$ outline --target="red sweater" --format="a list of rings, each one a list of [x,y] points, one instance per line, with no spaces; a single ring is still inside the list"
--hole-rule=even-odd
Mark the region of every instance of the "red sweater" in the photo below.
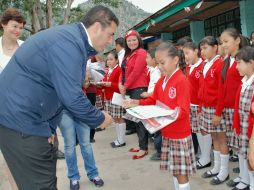
[[[164,90],[162,89],[163,82],[165,77],[161,77],[155,86],[153,94],[149,97],[147,99],[139,100],[139,105],[155,105],[157,100],[168,106],[170,109],[174,109],[179,106],[180,112],[178,117],[176,121],[163,128],[161,131],[162,132],[162,136],[167,137],[174,139],[179,139],[187,137],[191,134],[190,125],[189,113],[190,107],[190,98],[189,83],[187,79],[181,70],[177,70],[171,77],[168,81]]]
[[[123,58],[127,60],[125,71],[125,81],[124,85],[126,89],[126,90],[133,89],[140,87],[146,87],[148,86],[147,71],[146,55],[146,51],[144,49],[140,48],[131,53],[133,54],[131,54],[128,58]]]
[[[109,87],[103,87],[105,90],[105,96],[106,100],[111,100],[113,96],[114,91],[115,92],[120,93],[118,87],[119,81],[119,77],[121,73],[121,69],[118,65],[112,72],[108,78],[108,70],[106,73],[103,79],[104,82],[111,82],[111,86]]]
[[[190,83],[190,100],[191,104],[199,105],[200,103],[200,101],[198,97],[199,85],[200,76],[202,75],[203,67],[204,67],[204,63],[202,62],[201,64],[194,68],[192,72],[191,73],[190,75],[190,68],[192,67],[188,66],[187,69],[188,79]]]
[[[207,107],[212,107],[216,108],[218,101],[219,90],[219,85],[221,78],[221,72],[223,65],[224,64],[222,59],[221,58],[217,58],[209,69],[206,74],[206,77],[202,74],[200,78],[200,86],[198,94],[198,96],[201,102],[200,106],[200,110],[202,106]]]
[[[228,68],[226,75],[225,80],[221,85],[223,86],[220,88],[219,95],[218,104],[216,109],[216,113],[215,114],[220,117],[223,110],[223,108],[230,108],[234,109],[236,94],[236,93],[238,89],[241,84],[242,77],[240,75],[237,69],[236,68],[237,63],[235,60],[233,64],[230,68]]]

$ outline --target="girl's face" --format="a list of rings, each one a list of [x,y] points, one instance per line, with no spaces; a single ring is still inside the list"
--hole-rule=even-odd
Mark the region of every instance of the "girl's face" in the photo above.
[[[252,59],[250,62],[246,62],[243,60],[237,60],[237,65],[236,67],[239,72],[239,73],[241,76],[245,76],[245,75],[249,77],[250,76],[254,73],[254,62]]]
[[[139,44],[139,42],[137,36],[129,36],[126,40],[127,45],[129,49],[133,51],[134,50],[138,48]]]
[[[147,53],[146,57],[146,61],[148,65],[148,66],[152,66],[152,68],[155,64],[155,58],[152,58],[150,54],[148,53]]]
[[[228,34],[230,33],[224,32],[222,33],[220,38],[222,43],[222,47],[226,54],[232,55],[234,56],[237,52],[239,48],[240,44],[240,39],[239,37],[235,39],[230,35]]]
[[[210,61],[212,58],[216,56],[217,52],[217,45],[212,46],[207,44],[204,44],[200,46],[201,51],[201,55],[202,55],[204,59],[206,59]]]
[[[158,50],[160,51],[156,51],[155,56],[157,63],[162,75],[165,76],[171,76],[174,71],[176,70],[179,59],[177,56],[173,57],[169,56],[167,51],[165,50]]]
[[[115,59],[115,58],[110,52],[107,57],[107,63],[108,67],[112,69],[117,65],[118,61],[119,60]]]
[[[199,58],[198,55],[198,51],[197,49],[193,50],[194,49],[186,48],[184,46],[183,50],[185,58],[186,63],[191,64],[195,64]]]
[[[2,24],[3,29],[4,33],[4,35],[5,35],[9,38],[13,40],[15,40],[19,39],[20,36],[23,30],[23,25],[24,27],[23,23],[19,23],[19,22],[13,20],[9,20],[9,22],[5,25],[6,24]]]

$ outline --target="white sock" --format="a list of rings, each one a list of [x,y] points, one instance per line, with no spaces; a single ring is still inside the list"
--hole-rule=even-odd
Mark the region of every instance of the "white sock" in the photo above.
[[[200,160],[202,157],[202,155],[204,151],[203,148],[204,150],[203,136],[201,133],[196,133],[197,138],[199,146],[200,152]]]
[[[243,155],[239,154],[238,153],[239,164],[240,174],[239,172],[239,176],[241,179],[243,175],[244,165],[244,160]]]
[[[179,184],[179,190],[190,190],[190,185],[188,181],[187,183],[183,184]]]
[[[119,126],[119,134],[118,139],[119,143],[123,144],[124,142],[125,144],[125,137],[126,127],[126,123],[120,123]]]
[[[254,171],[250,171],[249,169],[249,173],[250,185],[250,190],[254,190]]]
[[[117,123],[114,125],[116,125],[115,129],[116,127],[116,131],[117,137],[115,141],[114,140],[115,145],[119,145],[119,134],[120,136],[119,131],[119,127],[120,129],[119,125],[121,124]]]
[[[202,144],[200,148],[202,148],[201,152],[201,156],[199,160],[199,163],[200,161],[201,165],[205,165],[209,163],[210,161],[211,163],[211,156],[210,158],[211,151],[212,139],[210,134],[205,135],[200,138],[198,135],[198,139],[199,137],[201,142],[202,141],[201,144]],[[202,140],[201,139],[202,138]]]
[[[246,159],[243,159],[242,174],[241,178],[241,182],[236,186],[237,188],[242,189],[246,187],[246,184],[248,184],[249,186],[250,182],[250,181],[248,169],[248,164]],[[244,183],[241,183],[242,182]]]
[[[220,154],[220,170],[218,175],[216,176],[221,180],[225,180],[227,177],[229,173],[229,154],[223,155],[225,154]]]
[[[212,170],[210,171],[214,174],[219,173],[220,169],[220,152],[215,150],[213,151],[214,155],[214,165]]]
[[[173,176],[173,179],[175,190],[179,190],[179,184],[177,178]]]

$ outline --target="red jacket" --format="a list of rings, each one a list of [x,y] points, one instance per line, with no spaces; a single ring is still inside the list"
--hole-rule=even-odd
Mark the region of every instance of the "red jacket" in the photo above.
[[[206,74],[206,75],[205,79],[203,73],[200,78],[200,86],[198,94],[198,96],[201,102],[200,106],[200,110],[202,106],[208,107],[212,107],[216,108],[218,102],[219,88],[219,84],[221,80],[221,71],[224,63],[222,59],[221,58],[217,58],[213,64],[209,69]]]
[[[119,81],[119,77],[121,73],[121,69],[118,65],[112,72],[108,78],[108,70],[106,73],[103,79],[104,82],[111,82],[111,86],[109,87],[103,87],[105,91],[105,96],[106,100],[111,100],[113,96],[114,91],[115,92],[120,93],[118,87]]]
[[[147,71],[146,55],[146,51],[144,49],[140,48],[136,50],[127,58],[123,58],[127,60],[125,71],[125,81],[124,85],[126,89],[126,90],[133,89],[140,87],[146,87],[148,86]],[[119,77],[122,78],[122,77],[123,76]]]
[[[216,113],[215,114],[220,117],[223,110],[223,108],[232,108],[233,110],[235,103],[236,93],[238,89],[241,84],[242,77],[240,75],[237,69],[236,68],[237,63],[235,60],[233,64],[230,68],[229,67],[226,74],[225,81],[220,85],[222,85],[222,89],[219,91],[219,95],[218,104],[216,109]],[[222,83],[222,80],[221,81]]]
[[[200,103],[200,99],[198,98],[199,84],[200,77],[202,74],[203,69],[204,65],[204,62],[201,63],[201,64],[194,68],[191,74],[190,73],[190,68],[192,67],[188,66],[187,69],[187,73],[188,79],[190,83],[190,100],[191,104],[199,105]]]
[[[162,136],[167,137],[174,139],[179,139],[187,137],[191,134],[189,114],[190,106],[190,98],[189,83],[186,77],[181,70],[177,70],[171,77],[168,81],[166,85],[165,90],[163,90],[162,85],[165,77],[161,77],[155,86],[153,94],[149,97],[147,99],[139,100],[139,105],[155,105],[157,100],[166,105],[171,109],[175,109],[176,107],[180,107],[180,112],[177,120],[161,130]]]

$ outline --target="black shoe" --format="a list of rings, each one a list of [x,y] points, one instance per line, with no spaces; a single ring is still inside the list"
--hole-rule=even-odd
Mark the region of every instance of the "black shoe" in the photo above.
[[[221,184],[226,181],[229,180],[229,175],[223,180],[219,179],[218,176],[214,177],[210,182],[211,185],[217,185]]]
[[[160,153],[157,153],[157,152],[153,154],[150,158],[150,160],[155,161],[160,161],[161,160]]]
[[[79,182],[78,180],[76,184],[73,184],[73,183],[70,179],[70,190],[79,190],[80,188]]]
[[[212,170],[210,170],[206,171],[205,173],[203,173],[201,177],[204,178],[209,178],[214,177],[218,175],[218,173],[213,174],[211,171]]]
[[[230,162],[238,162],[239,161],[238,156],[239,155],[234,155],[236,154],[232,155],[229,159]]]
[[[198,170],[201,169],[208,167],[212,166],[211,165],[211,162],[207,163],[208,164],[202,165],[199,161],[198,159],[197,164],[197,166],[196,166]]]
[[[125,135],[130,135],[135,133],[137,132],[133,130],[129,130],[127,131],[126,131]]]
[[[93,178],[95,179],[90,179],[91,183],[92,181],[96,187],[102,187],[104,185],[104,181],[100,178],[98,177]]]
[[[95,139],[90,139],[90,143],[95,143]]]
[[[56,155],[57,159],[65,159],[65,155],[62,151],[58,150],[57,149]]]
[[[233,169],[233,173],[240,173],[240,168],[238,167],[234,168]]]
[[[241,183],[245,185],[246,185],[246,187],[242,189],[240,189],[236,187],[235,187],[231,190],[249,190],[250,189],[248,184],[246,184],[242,182],[239,183]]]
[[[228,187],[235,187],[238,183],[239,185],[240,180],[239,182],[236,182],[232,179],[230,180],[226,183]]]
[[[97,132],[99,132],[105,130],[105,128],[103,128],[103,129],[99,127],[94,130]]]
[[[126,143],[124,143],[116,145],[115,142],[112,142],[110,143],[112,148],[117,148],[121,147],[126,146]]]

